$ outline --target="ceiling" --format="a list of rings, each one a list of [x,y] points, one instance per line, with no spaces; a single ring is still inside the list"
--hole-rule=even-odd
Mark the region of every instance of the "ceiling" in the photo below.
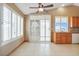
[[[31,9],[28,7],[38,7],[38,4],[36,3],[15,3],[16,6],[25,14],[35,13],[37,10],[38,9]],[[44,3],[42,4],[46,6],[47,5],[53,4],[54,6],[53,7],[45,8],[45,10],[48,10],[60,7],[64,5],[64,6],[71,5],[71,3]],[[73,4],[78,6],[79,6],[79,4]]]

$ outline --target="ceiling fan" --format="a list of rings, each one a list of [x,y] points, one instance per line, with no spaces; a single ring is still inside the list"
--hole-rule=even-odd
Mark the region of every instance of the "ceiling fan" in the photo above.
[[[43,8],[47,8],[55,6],[52,4],[46,5],[46,6],[41,3],[38,3],[38,7],[29,7],[32,9],[38,9],[38,12],[42,12],[46,10]]]

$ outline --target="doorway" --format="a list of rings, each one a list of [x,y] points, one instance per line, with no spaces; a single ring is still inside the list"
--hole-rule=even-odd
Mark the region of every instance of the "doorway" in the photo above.
[[[51,38],[50,35],[51,37],[51,33],[50,26],[51,28],[50,22],[51,24],[50,19],[50,17],[47,18],[47,15],[46,17],[44,16],[41,18],[37,17],[39,18],[37,19],[30,20],[30,37],[31,35],[30,41],[33,42],[51,42]],[[44,19],[44,17],[45,17],[45,18]]]

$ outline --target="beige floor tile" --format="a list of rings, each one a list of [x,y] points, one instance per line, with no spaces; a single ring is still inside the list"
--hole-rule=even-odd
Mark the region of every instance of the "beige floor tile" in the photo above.
[[[79,54],[79,44],[61,44],[47,43],[25,43],[23,44],[10,55],[11,56],[78,56]]]

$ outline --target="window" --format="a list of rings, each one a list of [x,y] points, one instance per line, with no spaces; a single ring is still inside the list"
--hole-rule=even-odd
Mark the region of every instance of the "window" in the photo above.
[[[23,18],[21,16],[21,35],[23,35]]]
[[[17,37],[21,35],[23,35],[23,17],[19,15],[15,12],[12,10],[11,10],[4,6],[3,9],[3,13],[2,26],[2,35],[1,33],[2,37],[2,40],[3,42],[8,40],[12,40],[12,39]]]
[[[9,9],[8,13],[9,17],[8,15],[8,38],[11,39],[11,30],[12,24],[11,19],[12,15],[11,17],[11,11]]]
[[[68,32],[68,17],[64,16],[65,17],[61,17],[61,31],[64,32]]]
[[[16,14],[12,12],[12,38],[15,38],[16,36],[17,31],[16,30],[16,20],[17,22]]]
[[[55,30],[56,32],[60,32],[60,18],[61,17],[57,16],[55,18]]]
[[[62,17],[58,16],[55,16],[55,32],[68,32],[68,17],[66,16],[60,16]]]
[[[18,19],[17,24],[17,31],[18,29],[17,34],[19,37],[21,34],[21,18],[18,14],[18,18],[17,21]]]
[[[11,12],[8,8],[4,7],[3,10],[3,26],[2,24],[3,30],[3,41],[10,40],[11,38]],[[8,17],[8,15],[9,15],[9,16]]]

